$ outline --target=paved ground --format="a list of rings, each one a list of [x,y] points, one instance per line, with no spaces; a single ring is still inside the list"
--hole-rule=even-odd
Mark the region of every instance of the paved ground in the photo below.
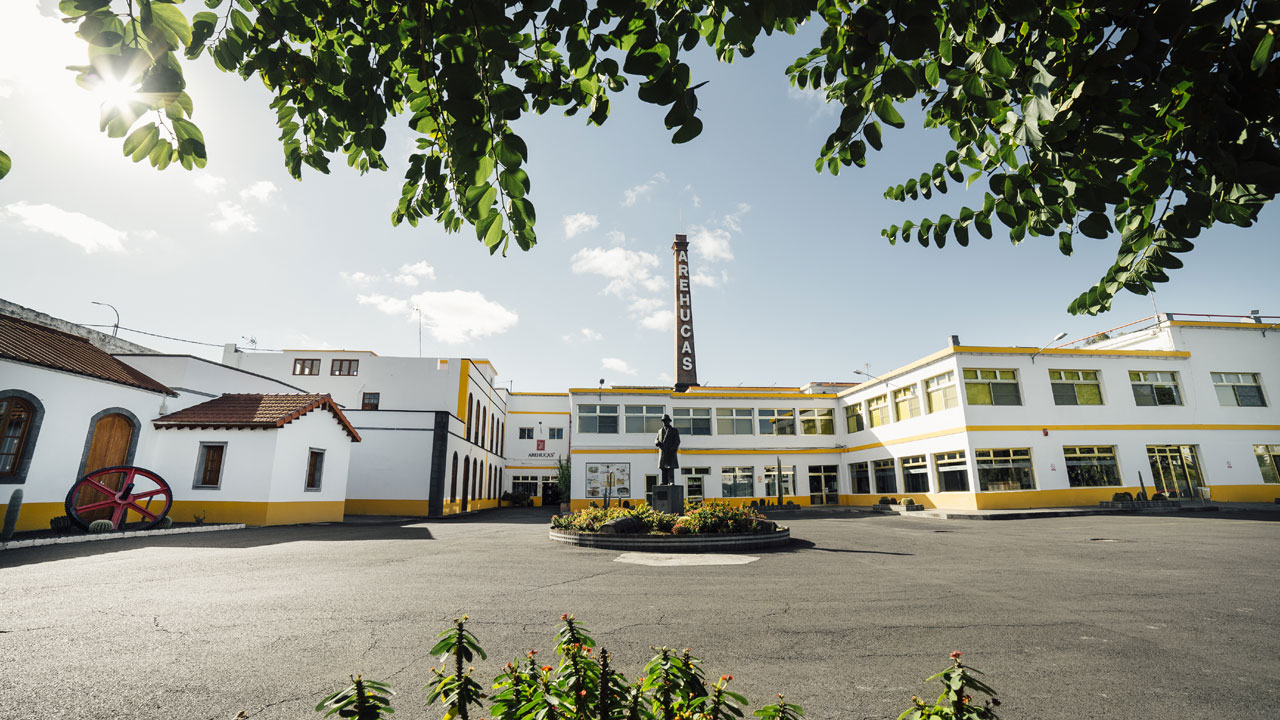
[[[9,550],[0,559],[0,718],[233,718],[241,710],[256,718],[319,718],[309,709],[353,672],[390,681],[400,692],[396,719],[439,718],[422,705],[433,636],[455,616],[467,612],[490,657],[485,674],[528,647],[549,648],[560,612],[574,612],[624,667],[636,673],[654,644],[693,647],[711,675],[734,673],[736,688],[760,705],[779,690],[806,707],[808,719],[896,718],[913,694],[937,695],[922,679],[945,665],[947,653],[958,648],[1002,693],[1004,718],[1271,718],[1280,699],[1280,541],[1280,524],[1246,513],[1059,518],[989,522],[860,515],[787,520],[801,543],[788,552],[762,554],[752,563],[721,566],[657,567],[615,561],[621,553],[556,546],[546,539],[546,512],[532,510],[497,513],[453,522],[275,528]]]

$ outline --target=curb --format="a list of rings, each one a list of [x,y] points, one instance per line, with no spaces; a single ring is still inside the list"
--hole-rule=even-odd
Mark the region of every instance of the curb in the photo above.
[[[71,544],[129,538],[200,533],[242,529],[247,527],[243,524],[226,524],[203,527],[189,527],[160,530],[114,532],[95,535],[75,535],[69,536],[0,542],[0,551],[14,549],[60,544]]]
[[[1011,512],[996,514],[971,513],[930,510],[914,513],[913,516],[947,520],[957,519],[970,520],[1011,520],[1084,516],[1186,513],[1197,512],[1218,512],[1220,508],[1213,506],[1199,506],[1195,507],[1168,507],[1144,509],[1121,509],[1103,508],[1084,510],[1079,510],[1020,512]],[[907,515],[900,511],[899,515]]]
[[[770,533],[745,533],[701,536],[603,535],[572,532],[553,529],[549,531],[549,537],[552,541],[586,548],[646,552],[670,552],[677,553],[755,551],[786,548],[792,541],[789,528],[780,528]]]

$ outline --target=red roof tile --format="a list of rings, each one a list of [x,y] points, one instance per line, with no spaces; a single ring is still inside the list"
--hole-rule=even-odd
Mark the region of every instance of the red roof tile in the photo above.
[[[5,315],[0,315],[0,358],[54,369],[169,395],[177,395],[171,389],[93,345],[87,339]]]
[[[354,442],[360,442],[361,438],[328,394],[225,394],[219,397],[161,417],[153,421],[156,428],[279,428],[316,409],[328,409]]]

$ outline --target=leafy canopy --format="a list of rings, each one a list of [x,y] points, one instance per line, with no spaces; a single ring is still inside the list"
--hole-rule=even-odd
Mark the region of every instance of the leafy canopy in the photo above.
[[[401,115],[418,137],[391,222],[433,220],[453,232],[468,223],[491,252],[536,244],[527,145],[511,127],[524,113],[557,110],[599,126],[609,115],[611,96],[634,82],[638,99],[669,109],[664,119],[674,144],[687,142],[701,133],[696,82],[681,55],[704,43],[724,62],[752,54],[761,34],[794,33],[803,21],[822,24],[820,45],[786,69],[793,85],[818,89],[844,110],[816,160],[818,171],[865,165],[867,150],[884,146],[884,126],[904,127],[900,106],[919,99],[926,127],[946,129],[956,146],[928,170],[886,190],[892,200],[930,198],[953,183],[986,181],[982,206],[893,225],[881,233],[891,241],[967,245],[971,228],[989,239],[998,220],[1017,244],[1029,235],[1054,237],[1069,256],[1075,236],[1120,239],[1116,261],[1099,282],[1069,305],[1072,313],[1103,312],[1121,289],[1144,295],[1178,266],[1200,232],[1218,222],[1247,228],[1280,189],[1280,70],[1273,61],[1280,50],[1280,0],[1054,0],[719,0],[466,0],[205,0],[206,9],[188,16],[167,0],[62,0],[60,10],[89,46],[89,64],[75,68],[78,83],[96,91],[120,83],[137,90],[124,101],[104,102],[100,126],[135,162],[203,168],[207,154],[183,78],[183,61],[208,56],[219,69],[260,79],[272,93],[287,170],[298,179],[304,165],[325,173],[338,152],[358,171],[385,170],[386,124]],[[10,171],[10,158],[0,151],[0,178]]]

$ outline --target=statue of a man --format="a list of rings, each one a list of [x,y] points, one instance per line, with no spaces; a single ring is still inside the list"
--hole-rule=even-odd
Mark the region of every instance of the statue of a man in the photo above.
[[[661,484],[668,485],[674,485],[675,472],[678,467],[677,451],[680,444],[680,438],[678,430],[673,426],[670,416],[665,414],[662,418],[662,425],[657,434],[655,444],[660,450],[660,460],[659,465],[661,472]]]

